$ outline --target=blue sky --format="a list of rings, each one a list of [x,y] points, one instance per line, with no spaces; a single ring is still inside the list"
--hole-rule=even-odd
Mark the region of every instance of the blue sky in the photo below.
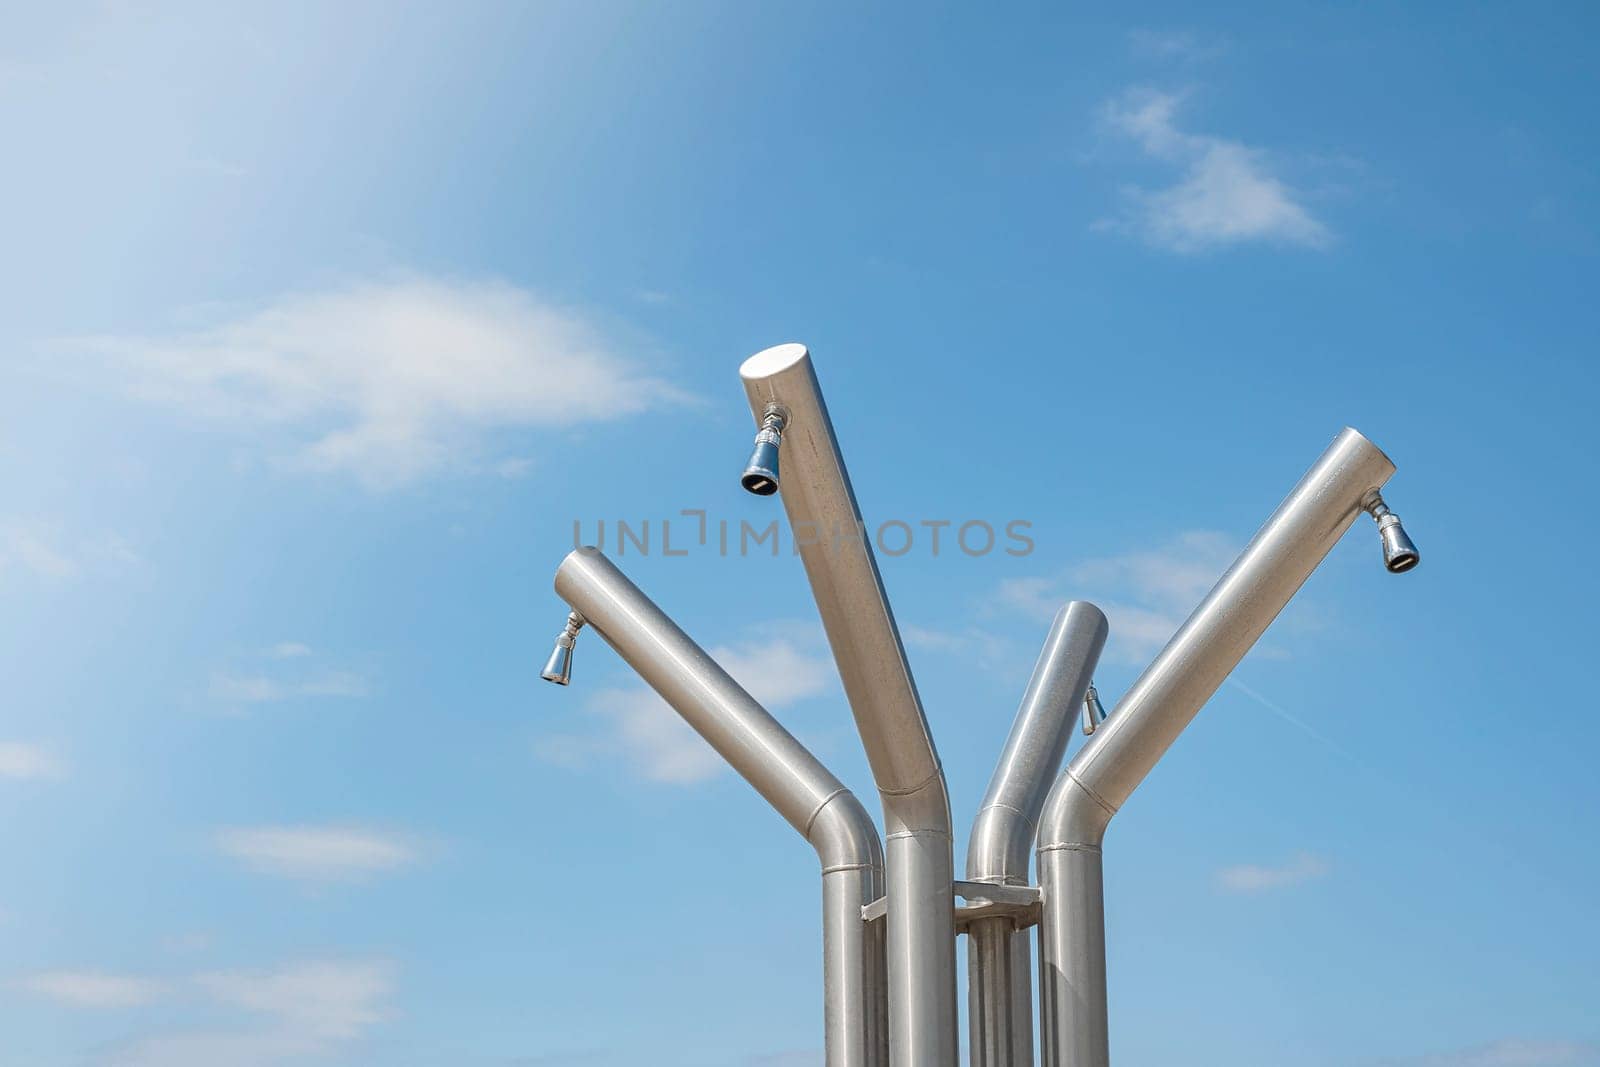
[[[933,552],[926,539],[882,566],[951,783],[959,848],[1055,605],[1074,596],[1102,603],[1114,624],[1100,691],[1118,695],[1334,434],[1354,424],[1398,462],[1387,495],[1426,556],[1413,575],[1385,575],[1369,522],[1353,530],[1123,811],[1107,845],[1113,1045],[1121,1065],[1493,1067],[1600,1064],[1597,725],[1587,667],[1594,513],[1595,13],[1584,5],[1143,5],[1131,10],[733,5],[9,6],[0,51],[0,847],[0,1065],[808,1066],[820,1063],[816,871],[808,849],[589,637],[568,691],[536,678],[564,612],[549,582],[579,523],[707,518],[762,526],[780,511],[735,485],[751,432],[736,366],[769,343],[810,344],[868,521],[1029,522],[1031,554]],[[864,797],[871,784],[795,558],[660,550],[617,561]]]

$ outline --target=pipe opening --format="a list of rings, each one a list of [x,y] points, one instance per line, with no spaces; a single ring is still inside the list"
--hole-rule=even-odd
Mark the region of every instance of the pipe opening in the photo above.
[[[764,471],[748,471],[741,476],[741,486],[750,493],[761,496],[773,495],[778,489],[778,484],[775,478],[771,477]]]
[[[1419,555],[1414,552],[1400,554],[1388,561],[1387,568],[1391,573],[1403,573],[1415,567],[1420,561]]]

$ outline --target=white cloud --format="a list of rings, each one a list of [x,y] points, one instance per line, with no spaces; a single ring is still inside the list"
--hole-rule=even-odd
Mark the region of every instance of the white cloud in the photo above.
[[[1186,531],[1159,548],[1087,560],[1058,575],[1017,578],[1001,582],[997,594],[999,601],[1038,621],[1049,622],[1064,603],[1072,599],[1090,599],[1106,613],[1110,626],[1107,659],[1137,665],[1143,664],[1161,649],[1225,570],[1237,548],[1231,538],[1213,531]]]
[[[1110,630],[1103,662],[1144,666],[1159,652],[1224,573],[1238,551],[1232,538],[1214,531],[1186,531],[1158,548],[1086,560],[1057,575],[1020,577],[1000,582],[995,601],[1038,621],[1049,622],[1064,603],[1073,598],[1091,600],[1107,614]],[[1326,746],[1342,752],[1342,748],[1301,717],[1231,675],[1226,680],[1228,686]],[[1250,653],[1258,658],[1282,658],[1288,654],[1283,648],[1257,644]]]
[[[386,961],[312,961],[263,972],[229,971],[197,975],[189,985],[212,1004],[252,1015],[256,1022],[244,1028],[178,1031],[137,1038],[110,1049],[98,1062],[107,1067],[282,1067],[337,1055],[391,1015],[389,1004],[395,987],[395,968]]]
[[[348,671],[325,670],[320,673],[293,677],[282,677],[283,667],[276,667],[273,673],[219,673],[212,676],[209,691],[210,699],[237,709],[242,706],[286,701],[304,698],[366,698],[371,690],[365,677]],[[284,641],[264,650],[261,657],[275,661],[303,660],[312,656],[312,649],[302,642]]]
[[[364,678],[351,672],[337,671],[321,675],[299,683],[294,688],[296,695],[355,698],[362,698],[369,695],[369,686]]]
[[[164,937],[161,945],[167,951],[178,954],[189,954],[206,952],[214,946],[216,939],[212,933],[202,930],[192,930]]]
[[[76,578],[92,568],[114,569],[138,562],[139,556],[124,539],[114,534],[86,537],[70,537],[54,523],[8,519],[0,522],[0,573],[10,570],[20,570],[42,577],[56,579]]]
[[[524,456],[511,456],[500,460],[494,466],[494,472],[503,479],[514,480],[526,477],[536,467],[536,462],[533,458]]]
[[[1165,63],[1195,62],[1216,57],[1224,50],[1222,43],[1216,39],[1203,38],[1195,32],[1184,30],[1158,30],[1139,28],[1130,32],[1128,40],[1131,52],[1139,58]]]
[[[926,651],[992,667],[1008,663],[1015,657],[1011,642],[981,627],[970,626],[959,630],[945,630],[908,624],[899,625],[902,638],[908,649]]]
[[[331,672],[303,680],[287,681],[260,675],[243,675],[221,674],[212,677],[209,696],[221,703],[235,705],[270,703],[308,697],[364,698],[369,695],[369,687],[364,677],[348,672]]]
[[[0,571],[10,567],[19,567],[40,575],[59,578],[76,576],[80,569],[77,560],[54,538],[46,531],[34,526],[10,523],[0,528]]]
[[[831,659],[805,652],[791,638],[776,638],[768,641],[716,647],[709,653],[738,683],[767,708],[783,707],[824,692],[833,684],[836,673]]]
[[[140,397],[248,429],[282,434],[292,463],[317,470],[351,473],[371,488],[396,487],[449,468],[475,464],[495,431],[564,427],[615,419],[686,398],[684,393],[621,358],[588,321],[506,282],[452,281],[415,277],[396,281],[364,282],[291,296],[199,331],[140,337],[101,336],[74,340],[68,347],[105,358],[124,375],[129,389]]]
[[[1393,1067],[1595,1067],[1600,1064],[1600,1044],[1590,1042],[1512,1039],[1505,1039],[1474,1047],[1417,1057],[1383,1061]]]
[[[14,742],[0,742],[0,778],[23,780],[51,779],[61,777],[64,769],[60,761],[48,750],[37,744]]]
[[[321,1054],[325,1048],[294,1033],[267,1028],[259,1030],[180,1031],[133,1039],[115,1046],[93,1061],[99,1067],[219,1067],[289,1067]]]
[[[823,1067],[825,1056],[822,1050],[793,1050],[784,1052],[755,1055],[746,1061],[747,1067]]]
[[[40,996],[76,1006],[99,1008],[124,1008],[141,1006],[157,1000],[168,992],[165,982],[142,976],[110,973],[96,970],[76,971],[63,970],[37,973],[20,978],[15,984],[20,988]]]
[[[691,784],[713,777],[725,766],[715,751],[651,690],[641,687],[599,689],[588,702],[586,710],[609,721],[609,738],[591,740],[591,747],[582,762],[610,750],[619,749],[648,780],[670,784]]]
[[[411,866],[419,857],[411,841],[392,833],[350,826],[301,826],[232,827],[217,834],[218,849],[257,872],[310,882],[340,882],[357,881]]]
[[[1286,888],[1326,876],[1332,868],[1325,858],[1309,853],[1299,853],[1285,864],[1278,866],[1267,866],[1247,864],[1225,867],[1217,872],[1217,883],[1227,891],[1241,893],[1256,893]]]
[[[201,975],[197,981],[217,1002],[278,1019],[296,1032],[317,1041],[342,1041],[356,1037],[386,1017],[383,1003],[394,985],[394,967],[384,961],[350,962],[317,961],[268,972],[219,972]]]
[[[602,730],[596,734],[547,736],[535,742],[535,754],[547,763],[575,768],[587,767],[597,759],[620,754],[648,780],[670,784],[691,784],[712,777],[726,767],[723,759],[668,705],[647,687],[633,685],[600,689],[589,698],[584,710],[602,720]],[[836,674],[831,659],[807,651],[804,640],[794,636],[779,636],[766,640],[710,649],[709,654],[762,705],[771,711],[820,694],[835,684]]]
[[[1150,89],[1134,89],[1104,106],[1103,118],[1110,129],[1135,141],[1150,158],[1182,168],[1181,180],[1166,189],[1129,189],[1127,218],[1108,225],[1133,229],[1154,245],[1189,253],[1254,240],[1322,248],[1331,243],[1332,235],[1301,203],[1301,195],[1272,173],[1266,152],[1232,139],[1183,132],[1174,121],[1183,97]]]

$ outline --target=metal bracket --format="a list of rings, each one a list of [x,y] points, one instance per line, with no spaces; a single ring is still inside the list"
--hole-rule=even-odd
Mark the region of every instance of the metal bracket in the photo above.
[[[989,918],[1009,918],[1016,929],[1024,929],[1039,924],[1041,909],[1041,892],[1038,887],[976,882],[958,880],[953,883],[955,928],[958,935],[965,932],[973,921]],[[887,897],[881,897],[862,907],[862,920],[868,923],[884,919],[887,909]]]

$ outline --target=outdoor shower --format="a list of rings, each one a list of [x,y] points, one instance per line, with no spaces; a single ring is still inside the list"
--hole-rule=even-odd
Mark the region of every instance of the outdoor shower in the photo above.
[[[1109,715],[1090,680],[1109,630],[1101,610],[1080,600],[1063,605],[1051,627],[971,832],[964,881],[955,879],[951,816],[945,779],[806,347],[789,343],[752,355],[739,370],[759,433],[740,483],[751,493],[781,497],[878,790],[885,836],[855,796],[597,550],[579,547],[557,568],[556,591],[572,610],[542,677],[567,685],[579,629],[591,627],[814,847],[822,869],[825,1045],[828,1067],[954,1067],[958,1064],[956,938],[968,935],[970,1059],[973,1067],[1026,1067],[1034,1062],[1032,928],[1037,926],[1041,1061],[1048,1067],[1108,1067],[1102,845],[1110,819],[1359,515],[1368,512],[1378,524],[1386,567],[1397,574],[1417,565],[1418,552],[1378,492],[1396,469],[1386,456],[1354,429],[1342,430]],[[1075,725],[1089,738],[1063,772],[1059,770]],[[1038,885],[1028,877],[1029,853],[1036,850]]]

